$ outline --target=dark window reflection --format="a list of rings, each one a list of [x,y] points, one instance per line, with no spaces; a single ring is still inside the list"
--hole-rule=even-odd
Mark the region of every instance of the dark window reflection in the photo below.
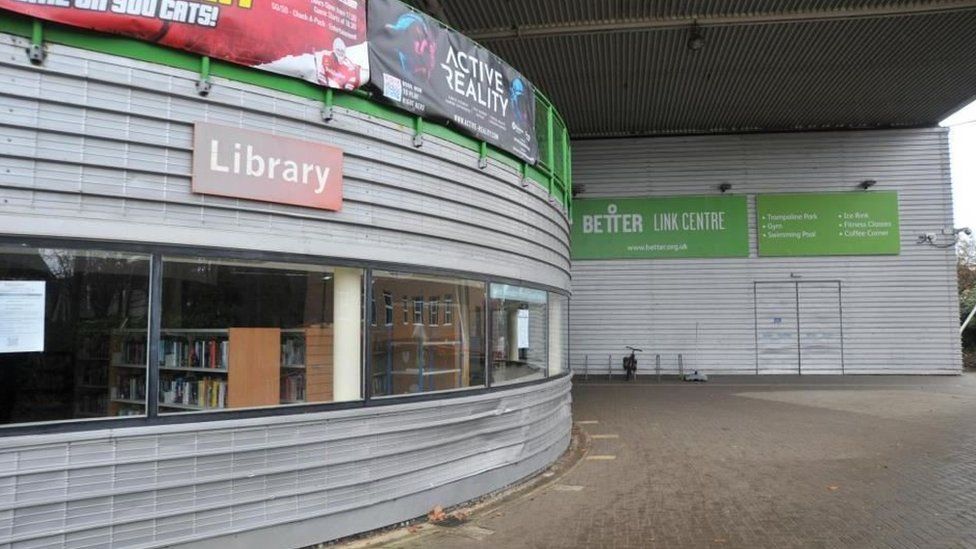
[[[542,378],[546,376],[547,365],[547,295],[545,291],[503,284],[492,284],[490,301],[493,340],[491,349],[492,383],[497,384]]]
[[[484,283],[444,277],[374,271],[372,296],[391,296],[388,302],[402,310],[387,317],[400,316],[404,322],[371,327],[372,370],[370,380],[373,395],[381,396],[436,391],[483,385],[485,381]]]
[[[27,333],[7,337],[0,346],[0,423],[13,423],[145,414],[149,257],[145,255],[83,250],[47,249],[8,246],[0,249],[0,292],[14,287],[8,281],[33,281],[44,289],[42,348],[25,352],[7,352],[16,348],[15,339],[31,337]],[[11,290],[0,302],[0,323],[8,323],[6,333],[11,332],[9,322],[27,322],[24,309],[14,310],[24,301]]]

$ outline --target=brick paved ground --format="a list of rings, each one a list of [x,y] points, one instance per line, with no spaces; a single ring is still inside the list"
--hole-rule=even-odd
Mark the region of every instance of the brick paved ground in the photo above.
[[[612,460],[584,459],[559,481],[527,497],[509,503],[458,528],[438,528],[391,545],[401,548],[693,547],[976,547],[976,374],[956,377],[719,378],[702,385],[642,382],[636,384],[578,383],[574,390],[574,419],[590,434],[619,436],[593,439],[588,457],[615,456]]]

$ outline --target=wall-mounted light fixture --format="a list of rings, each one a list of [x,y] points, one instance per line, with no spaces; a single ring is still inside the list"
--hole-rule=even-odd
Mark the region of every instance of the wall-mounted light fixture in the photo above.
[[[732,189],[732,185],[729,183],[721,183],[718,188],[719,188],[720,192],[723,193],[723,194]]]
[[[867,190],[876,185],[877,184],[876,180],[870,179],[861,182],[861,183],[857,186],[863,190]]]
[[[917,236],[917,244],[926,244],[937,248],[946,249],[955,247],[960,238],[960,233],[969,236],[973,235],[973,231],[967,227],[955,229],[942,229],[941,234],[931,233],[924,233]]]
[[[705,43],[704,37],[696,21],[692,25],[687,43],[688,48],[693,51],[699,51],[704,47]]]

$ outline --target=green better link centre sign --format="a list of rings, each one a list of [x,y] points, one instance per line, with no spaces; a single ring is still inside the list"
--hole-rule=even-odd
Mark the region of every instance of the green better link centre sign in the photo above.
[[[580,199],[573,202],[572,255],[574,259],[683,258],[728,257],[748,257],[749,251],[747,203],[745,196],[709,196],[703,197],[630,198],[606,199]]]
[[[897,193],[892,191],[880,192],[864,192],[774,194],[757,196],[759,256],[884,255],[896,255],[900,253],[900,237]]]

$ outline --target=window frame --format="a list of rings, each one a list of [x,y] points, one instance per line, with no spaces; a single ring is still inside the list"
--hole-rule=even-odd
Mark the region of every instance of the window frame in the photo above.
[[[436,296],[431,298],[428,302],[427,306],[428,310],[428,325],[432,327],[439,325],[440,316],[439,312],[440,302]]]
[[[413,325],[417,326],[424,324],[424,309],[425,309],[423,296],[416,296],[412,299],[413,309]]]
[[[443,302],[445,306],[444,317],[444,321],[443,325],[448,326],[453,325],[453,314],[454,294],[445,294],[443,297]]]
[[[388,327],[393,326],[394,322],[394,314],[393,295],[391,291],[383,290],[384,308],[384,325]]]

